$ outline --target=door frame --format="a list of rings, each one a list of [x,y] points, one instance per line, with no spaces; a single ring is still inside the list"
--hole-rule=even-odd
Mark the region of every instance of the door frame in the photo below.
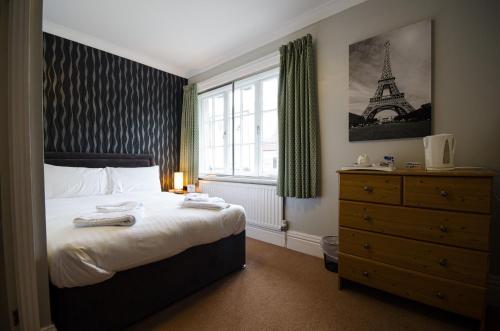
[[[42,65],[43,58],[42,11],[42,0],[9,0],[9,14],[8,103],[10,182],[10,202],[14,272],[20,330],[38,330],[51,328],[48,282],[48,268],[46,242],[43,167],[43,150]]]

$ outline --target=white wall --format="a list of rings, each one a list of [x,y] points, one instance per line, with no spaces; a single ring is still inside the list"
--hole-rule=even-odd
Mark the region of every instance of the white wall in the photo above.
[[[317,235],[336,234],[338,225],[338,181],[336,170],[342,166],[353,162],[358,154],[366,151],[374,161],[387,154],[394,155],[399,165],[406,161],[424,161],[422,139],[408,139],[350,143],[348,139],[348,45],[384,32],[430,18],[433,22],[433,133],[453,133],[457,139],[456,164],[462,166],[484,166],[500,171],[500,26],[498,19],[500,15],[500,1],[490,0],[370,0],[290,35],[190,79],[189,83],[201,81],[277,50],[280,45],[309,33],[313,36],[316,51],[321,145],[322,189],[321,198],[308,200],[286,199],[285,217],[290,223],[291,230]],[[496,205],[498,206],[500,187],[496,180]],[[499,232],[500,224],[493,226],[495,233]],[[494,243],[497,252],[500,245]]]

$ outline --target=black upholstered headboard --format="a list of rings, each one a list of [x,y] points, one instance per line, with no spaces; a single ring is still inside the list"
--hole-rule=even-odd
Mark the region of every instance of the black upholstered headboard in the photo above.
[[[153,155],[147,154],[118,154],[96,153],[77,153],[55,152],[45,152],[45,163],[58,166],[86,167],[91,168],[114,167],[143,167],[155,165]]]

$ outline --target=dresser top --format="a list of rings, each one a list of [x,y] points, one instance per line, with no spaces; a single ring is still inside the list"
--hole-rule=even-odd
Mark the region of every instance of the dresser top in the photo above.
[[[436,176],[459,177],[493,177],[496,175],[495,171],[490,170],[482,168],[464,168],[466,167],[447,171],[429,171],[422,169],[410,169],[400,168],[393,171],[360,170],[338,170],[337,172],[340,174],[354,174],[377,175],[386,175],[427,176]]]

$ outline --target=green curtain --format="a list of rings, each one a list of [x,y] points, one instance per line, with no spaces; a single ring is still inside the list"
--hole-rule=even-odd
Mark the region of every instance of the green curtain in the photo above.
[[[279,197],[313,198],[319,195],[318,170],[319,162],[317,118],[316,87],[313,58],[312,36],[308,35],[280,47],[280,71],[278,93],[278,121],[279,143],[279,163],[277,187]]]
[[[184,174],[184,184],[196,184],[198,180],[198,122],[197,95],[197,88],[196,84],[184,86],[182,111],[181,130],[180,159],[180,169]]]

